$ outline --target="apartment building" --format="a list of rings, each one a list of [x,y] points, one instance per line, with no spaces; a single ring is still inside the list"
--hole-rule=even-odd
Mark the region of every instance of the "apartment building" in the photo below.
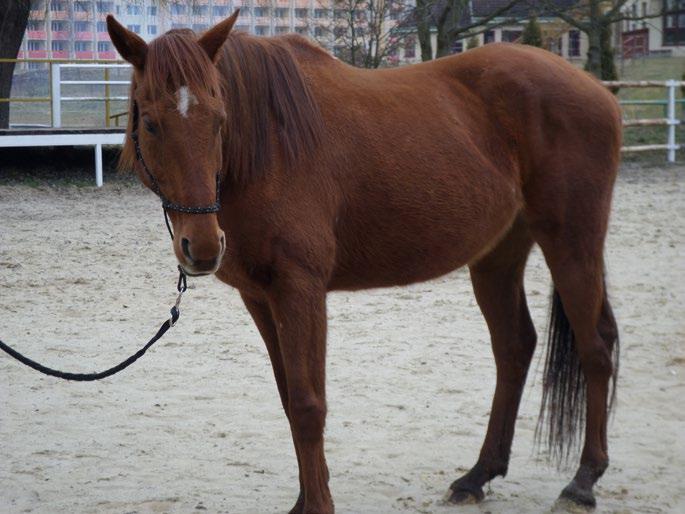
[[[121,23],[144,39],[149,40],[172,28],[191,28],[199,33],[233,13],[235,9],[240,8],[240,15],[235,29],[259,35],[273,35],[293,33],[322,38],[324,34],[330,31],[331,20],[335,17],[331,0],[219,0],[169,1],[164,3],[153,0],[40,0],[33,2],[26,33],[17,58],[54,59],[118,59],[117,54],[107,33],[105,20],[108,13],[114,14]]]

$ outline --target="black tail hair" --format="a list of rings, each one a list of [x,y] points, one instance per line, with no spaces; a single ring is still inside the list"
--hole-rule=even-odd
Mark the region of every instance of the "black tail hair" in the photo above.
[[[548,458],[559,467],[565,465],[578,446],[585,426],[586,404],[586,385],[575,343],[574,334],[563,307],[559,293],[555,289],[552,295],[550,320],[548,330],[548,344],[543,382],[543,392],[540,412],[535,433],[535,440],[538,448],[544,444],[548,448]],[[611,337],[614,341],[605,341],[611,348],[613,355],[613,369],[612,386],[609,404],[609,411],[613,408],[616,392],[616,383],[619,359],[619,345],[618,332],[604,288],[602,312],[611,326]]]

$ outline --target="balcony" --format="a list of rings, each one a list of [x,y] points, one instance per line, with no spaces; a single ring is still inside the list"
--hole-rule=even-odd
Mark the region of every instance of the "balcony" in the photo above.
[[[116,51],[112,50],[108,51],[106,51],[98,52],[98,59],[114,60],[118,59],[118,57]]]
[[[74,34],[74,39],[78,41],[91,41],[93,38],[93,32],[78,32]]]
[[[27,30],[26,33],[26,38],[28,39],[45,40],[46,38],[46,31],[44,30]]]
[[[54,20],[68,20],[69,16],[67,11],[52,11],[50,14],[51,19]]]
[[[69,57],[69,52],[66,50],[55,50],[51,51],[51,58],[56,59],[65,59]]]
[[[40,58],[42,59],[47,58],[47,51],[45,50],[30,50],[26,52],[28,58]]]
[[[75,52],[75,58],[78,59],[93,59],[94,57],[94,52],[91,50],[87,51],[79,51]]]
[[[68,40],[70,39],[68,31],[53,31],[52,34],[52,39],[55,40]]]

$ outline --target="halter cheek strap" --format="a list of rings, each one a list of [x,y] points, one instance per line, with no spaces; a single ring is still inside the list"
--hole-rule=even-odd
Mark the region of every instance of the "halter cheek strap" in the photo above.
[[[157,180],[145,162],[139,142],[138,129],[139,125],[138,121],[139,115],[137,104],[134,99],[133,104],[133,124],[131,134],[131,138],[134,144],[135,151],[137,160],[141,165],[145,171],[151,183],[151,190],[161,199],[166,218],[166,211],[171,210],[187,214],[200,214],[215,213],[220,210],[220,175],[217,171],[216,178],[216,199],[214,204],[206,206],[185,206],[172,202],[164,196]]]

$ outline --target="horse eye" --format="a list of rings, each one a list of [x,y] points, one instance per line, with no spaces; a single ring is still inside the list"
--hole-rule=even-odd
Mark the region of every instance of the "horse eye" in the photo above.
[[[146,115],[143,119],[144,126],[147,132],[154,134],[157,132],[157,128],[156,124],[148,117]]]

